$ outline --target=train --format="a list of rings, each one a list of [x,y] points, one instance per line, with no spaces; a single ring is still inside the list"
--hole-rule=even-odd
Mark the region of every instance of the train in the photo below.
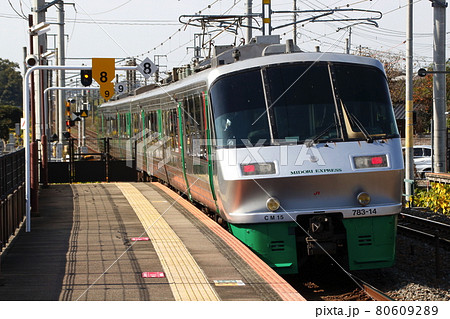
[[[180,68],[174,68],[169,77],[103,104],[97,109],[103,136],[122,138],[127,142],[122,147],[136,159],[136,167],[140,174],[162,181],[186,195],[190,200],[203,206],[226,224],[230,232],[252,250],[279,274],[297,274],[306,260],[322,254],[341,261],[349,271],[390,267],[395,263],[396,232],[397,218],[402,206],[403,163],[400,137],[395,120],[386,77],[382,63],[372,58],[338,53],[316,52],[303,52],[289,40],[283,43],[273,36],[259,36],[248,44],[237,47],[217,46],[212,57]]]

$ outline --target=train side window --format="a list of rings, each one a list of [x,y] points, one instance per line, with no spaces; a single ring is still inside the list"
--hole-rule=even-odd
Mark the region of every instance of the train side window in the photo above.
[[[199,93],[196,97],[196,103],[198,107],[196,108],[197,112],[197,116],[196,116],[198,124],[198,131],[197,138],[199,139],[200,151],[199,155],[201,159],[206,159],[206,135],[205,126],[204,107],[204,103],[203,96]]]
[[[150,118],[151,124],[151,128],[150,130],[152,134],[159,132],[157,117],[157,113],[158,112],[154,111],[152,113],[151,111]]]
[[[140,113],[136,113],[132,114],[132,125],[130,129],[131,135],[130,133],[130,137],[133,136],[139,132],[141,128],[140,126],[140,122],[142,121],[139,120],[141,116]]]
[[[182,113],[181,116],[183,120],[183,130],[185,146],[185,151],[189,156],[192,152],[192,146],[191,135],[193,128],[193,120],[192,113],[193,105],[191,97],[185,97],[183,100],[182,108],[181,109]]]
[[[171,132],[174,132],[171,135],[172,141],[172,145],[173,149],[175,152],[179,152],[179,137],[178,118],[177,111],[176,109],[172,109],[170,112],[171,130]]]
[[[194,106],[193,115],[194,123],[194,128],[192,131],[193,147],[192,145],[193,151],[193,156],[201,158],[206,159],[205,131],[204,127],[204,123],[203,108],[204,110],[203,98],[201,94],[196,94],[193,98]]]

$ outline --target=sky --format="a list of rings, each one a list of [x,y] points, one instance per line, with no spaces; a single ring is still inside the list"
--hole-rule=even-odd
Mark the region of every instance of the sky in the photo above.
[[[158,59],[160,64],[169,69],[175,66],[188,64],[193,56],[194,34],[201,32],[200,28],[179,24],[179,15],[209,14],[220,15],[245,14],[247,0],[72,0],[65,3],[66,65],[90,65],[92,57],[115,57],[116,61],[133,56],[140,61],[147,57],[153,60]],[[297,0],[298,10],[323,10],[333,8],[350,8],[377,11],[372,13],[354,12],[339,12],[332,15],[332,19],[359,18],[368,16],[379,17],[382,13],[382,18],[376,21],[378,26],[359,24],[352,27],[351,40],[352,52],[360,47],[379,51],[388,54],[405,55],[407,0]],[[0,5],[0,58],[18,62],[22,67],[23,55],[23,47],[29,43],[28,22],[22,17],[30,15],[34,0],[1,0]],[[297,43],[303,51],[314,51],[316,46],[320,46],[321,51],[336,52],[344,52],[349,30],[348,26],[355,23],[346,21],[334,22],[307,22],[298,27]],[[433,9],[429,0],[416,0],[414,4],[414,66],[416,69],[432,64],[433,27]],[[272,0],[272,11],[292,10],[294,0]],[[292,21],[292,14],[274,13],[272,17],[272,26],[277,27]],[[215,32],[214,44],[232,44],[235,40],[235,36],[225,32],[219,34]],[[283,42],[294,35],[292,26],[276,29],[272,34],[279,34]],[[57,25],[51,23],[51,29],[48,33],[49,49],[53,48]],[[53,6],[47,10],[47,22],[56,23],[57,9]],[[260,13],[262,0],[253,0],[253,13]],[[236,37],[238,43],[245,35],[245,30],[240,29]],[[298,20],[309,17],[311,13],[301,13]],[[261,31],[254,31],[253,35],[261,35]],[[447,21],[447,35],[450,29]],[[447,20],[450,12],[447,8]]]

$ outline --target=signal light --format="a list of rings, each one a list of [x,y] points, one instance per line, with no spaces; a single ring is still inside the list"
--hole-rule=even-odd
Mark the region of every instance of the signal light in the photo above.
[[[92,83],[92,70],[81,70],[81,84],[84,86],[90,86]]]
[[[66,116],[69,117],[70,117],[71,110],[70,105],[70,101],[66,101]]]
[[[66,127],[71,127],[75,125],[75,121],[71,120],[66,120]]]

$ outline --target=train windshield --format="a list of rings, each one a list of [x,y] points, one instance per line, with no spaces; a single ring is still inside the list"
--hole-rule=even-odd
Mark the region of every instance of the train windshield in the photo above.
[[[334,64],[333,69],[337,92],[344,110],[344,120],[349,138],[358,136],[354,133],[360,132],[368,134],[374,138],[399,137],[391,103],[390,98],[388,85],[383,73],[379,69],[372,67],[367,67],[345,64]]]
[[[373,67],[342,63],[309,62],[265,67],[261,69],[238,73],[219,79],[211,88],[211,100],[215,121],[216,135],[219,145],[238,146],[279,144],[285,142],[304,143],[309,140],[316,142],[323,141],[370,140],[378,138],[398,137],[386,79],[381,71]]]
[[[211,102],[214,114],[216,138],[219,146],[244,146],[251,142],[253,145],[260,140],[266,144],[270,143],[271,136],[270,136],[268,120],[266,113],[266,108],[261,71],[258,69],[228,76],[221,79],[215,83],[211,90]]]
[[[338,126],[335,103],[328,68],[326,64],[296,64],[266,68],[266,72],[265,79],[270,89],[269,104],[269,112],[273,115],[276,132],[276,137],[279,141],[284,139],[291,141],[303,142],[309,139],[323,138],[327,139],[340,140],[342,139]]]

